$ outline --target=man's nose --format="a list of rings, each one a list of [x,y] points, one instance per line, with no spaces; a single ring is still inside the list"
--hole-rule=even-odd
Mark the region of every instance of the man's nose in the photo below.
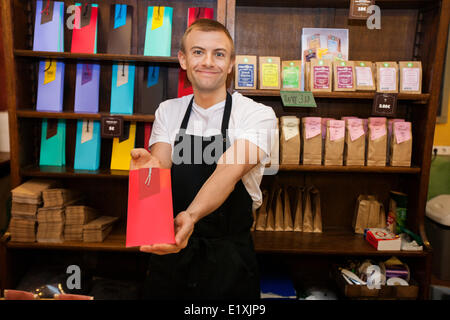
[[[214,60],[213,53],[206,53],[204,56],[204,58],[202,62],[204,66],[206,66],[210,67],[214,65]]]

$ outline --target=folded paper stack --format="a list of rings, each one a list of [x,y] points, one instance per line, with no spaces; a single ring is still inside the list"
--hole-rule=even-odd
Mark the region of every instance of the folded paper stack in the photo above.
[[[65,240],[70,241],[83,241],[83,229],[84,225],[88,223],[97,217],[97,212],[93,208],[86,206],[80,205],[75,206],[67,206],[65,213],[66,217],[65,228],[64,232]]]
[[[83,227],[83,242],[103,242],[104,240],[112,230],[113,224],[119,218],[108,216],[102,216],[90,222]]]
[[[11,221],[10,225],[11,241],[34,242],[36,241],[36,225],[38,209],[42,206],[42,195],[43,191],[55,186],[56,186],[57,182],[52,180],[33,179],[26,182],[12,190],[12,198]]]
[[[79,193],[73,190],[61,188],[57,188],[53,189],[49,189],[42,192],[43,203],[43,207],[61,207],[70,203],[80,198]]]

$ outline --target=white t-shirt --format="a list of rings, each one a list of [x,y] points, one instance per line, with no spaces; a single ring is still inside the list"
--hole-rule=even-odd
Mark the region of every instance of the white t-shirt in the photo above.
[[[257,102],[237,92],[232,94],[232,108],[227,132],[231,145],[238,139],[245,139],[253,143],[266,153],[266,157],[244,176],[242,177],[242,181],[253,201],[253,211],[261,206],[262,202],[262,196],[260,185],[264,171],[264,164],[270,161],[270,152],[276,128],[276,116],[272,108]],[[180,127],[189,103],[193,95],[191,94],[180,98],[172,99],[162,102],[156,111],[155,118],[149,143],[150,146],[157,142],[163,142],[171,144],[173,153],[175,139]],[[186,130],[186,134],[207,137],[220,134],[223,115],[225,104],[225,100],[206,109],[199,107],[194,101]]]

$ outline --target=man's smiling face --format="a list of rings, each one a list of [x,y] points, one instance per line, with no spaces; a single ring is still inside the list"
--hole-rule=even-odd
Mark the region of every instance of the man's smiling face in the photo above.
[[[187,71],[187,75],[192,84],[194,90],[201,92],[213,92],[225,86],[227,76],[232,70],[234,63],[232,59],[232,47],[229,39],[222,31],[208,31],[192,30],[187,36],[185,43],[185,53],[180,51],[178,55],[181,67]]]

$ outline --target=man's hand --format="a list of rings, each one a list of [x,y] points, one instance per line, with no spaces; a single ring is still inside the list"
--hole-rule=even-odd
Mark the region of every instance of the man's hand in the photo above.
[[[159,255],[163,255],[173,253],[177,253],[186,247],[189,239],[194,229],[195,222],[191,215],[187,211],[183,211],[178,214],[174,220],[175,232],[175,244],[158,244],[141,246],[140,251],[149,253],[153,253]]]
[[[131,151],[131,155],[130,170],[133,170],[143,168],[157,168],[161,167],[160,162],[158,159],[145,149],[143,148],[138,148],[136,149],[132,149]]]

